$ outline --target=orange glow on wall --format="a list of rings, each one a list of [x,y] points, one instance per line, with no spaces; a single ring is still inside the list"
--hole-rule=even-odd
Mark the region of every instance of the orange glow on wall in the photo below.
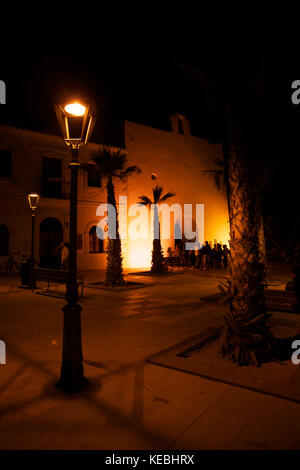
[[[125,266],[128,268],[146,268],[151,267],[152,246],[153,246],[152,240],[128,240],[127,254],[124,258]]]
[[[208,240],[214,242],[215,239],[217,243],[225,244],[229,245],[229,241],[230,237],[229,232],[229,222],[225,227],[224,224],[221,224],[215,227],[214,234],[214,236],[212,240]]]
[[[126,244],[126,248],[123,252],[124,260],[124,267],[129,268],[147,268],[151,267],[151,261],[153,244],[153,240],[149,238],[149,239],[134,240],[128,239]],[[206,235],[205,240],[209,241],[213,247],[214,242],[229,245],[229,223],[225,222],[223,217],[222,219],[215,222]],[[164,256],[167,256],[167,248],[171,246],[173,250],[175,246],[174,238],[169,240],[161,240],[162,247],[164,252]]]
[[[218,202],[218,200],[212,202],[210,206],[206,208],[205,214],[204,227],[204,235],[205,241],[209,241],[213,244],[214,242],[224,244],[228,246],[230,237],[229,233],[230,231],[230,227],[228,215],[227,205],[222,207]]]

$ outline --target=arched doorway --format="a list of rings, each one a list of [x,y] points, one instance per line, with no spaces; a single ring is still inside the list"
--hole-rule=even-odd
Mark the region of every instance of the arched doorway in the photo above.
[[[50,268],[60,268],[60,252],[59,247],[60,243],[63,239],[63,231],[61,222],[56,218],[52,217],[48,217],[41,222],[40,227],[40,266]]]

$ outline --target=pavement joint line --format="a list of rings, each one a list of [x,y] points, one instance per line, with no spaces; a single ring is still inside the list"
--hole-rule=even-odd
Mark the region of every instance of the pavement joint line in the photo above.
[[[240,430],[236,436],[233,440],[230,447],[231,449],[238,440],[245,430],[249,424],[250,419],[255,415],[256,411],[256,409],[253,409],[251,414],[246,418],[246,422],[245,423]]]
[[[300,404],[300,400],[293,399],[282,395],[257,389],[253,387],[238,384],[233,382],[220,379],[200,373],[193,372],[188,370],[185,370],[181,368],[167,364],[162,364],[148,358],[146,361],[154,365],[172,370],[199,377],[206,380],[224,384],[235,387],[248,390],[257,393],[264,395],[271,396],[275,398],[298,404]]]
[[[163,363],[158,359],[154,359],[158,356],[174,351],[174,356],[185,358],[190,357],[182,354],[184,353],[193,352],[199,352],[199,349],[208,343],[214,341],[219,336],[220,328],[209,327],[201,332],[178,343],[146,358],[146,362],[162,367],[184,373],[200,377],[204,379],[228,385],[258,393],[298,404],[300,404],[300,400],[296,399],[272,392],[261,390],[257,388],[246,385],[242,385],[228,380],[218,378],[198,372],[194,372],[190,370],[186,370],[182,367],[174,365]],[[190,347],[176,354],[176,350],[183,348],[186,343],[189,343],[196,341],[198,342],[191,347]],[[194,351],[196,345],[198,350]],[[211,331],[215,329],[215,332]]]
[[[205,409],[201,411],[199,415],[188,425],[187,425],[185,429],[180,432],[178,436],[174,439],[172,441],[168,447],[167,448],[171,450],[172,449],[172,445],[178,440],[179,440],[181,436],[185,434],[188,429],[190,429],[201,417],[207,410],[213,406],[214,405],[208,405]]]

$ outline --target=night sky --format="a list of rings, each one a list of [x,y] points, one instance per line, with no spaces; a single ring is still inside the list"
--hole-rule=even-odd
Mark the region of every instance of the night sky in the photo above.
[[[213,142],[222,142],[226,133],[224,107],[213,87],[206,89],[207,79],[219,88],[225,84],[236,85],[243,100],[243,83],[246,91],[248,81],[256,80],[258,92],[250,112],[252,143],[257,158],[266,163],[271,175],[269,187],[264,196],[267,214],[276,217],[280,214],[281,220],[299,220],[298,199],[300,144],[300,107],[291,103],[291,82],[300,78],[300,68],[290,47],[279,46],[271,41],[257,45],[248,42],[246,46],[239,40],[229,43],[224,42],[224,37],[217,37],[214,42],[200,35],[187,36],[175,27],[162,39],[158,36],[155,25],[145,31],[142,23],[136,31],[127,22],[120,27],[112,17],[93,22],[85,22],[80,35],[72,33],[62,26],[65,22],[62,12],[57,18],[44,16],[49,21],[22,21],[22,17],[14,18],[8,30],[2,31],[2,43],[1,78],[7,84],[7,104],[0,107],[0,121],[15,126],[53,133],[59,133],[52,103],[61,102],[78,96],[85,100],[94,99],[98,112],[98,119],[93,135],[93,141],[109,144],[122,145],[122,121],[127,119],[164,129],[170,129],[169,116],[175,112],[183,113],[190,119],[192,134],[206,138]],[[190,71],[196,69],[200,72],[201,86]]]

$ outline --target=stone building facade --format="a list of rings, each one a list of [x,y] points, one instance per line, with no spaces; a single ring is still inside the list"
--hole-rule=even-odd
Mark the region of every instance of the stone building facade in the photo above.
[[[31,213],[26,196],[33,191],[41,194],[36,217],[35,245],[36,261],[42,265],[47,266],[58,264],[57,246],[61,240],[68,241],[69,219],[69,200],[70,178],[68,164],[71,156],[61,137],[0,125],[0,261],[10,253],[29,255],[31,244]],[[137,165],[142,170],[141,174],[131,176],[127,181],[116,184],[116,196],[126,196],[128,207],[138,201],[139,196],[145,194],[150,197],[155,183],[163,186],[165,191],[175,191],[176,195],[168,204],[204,204],[204,240],[228,242],[228,215],[225,191],[216,189],[212,175],[203,171],[217,169],[214,158],[222,156],[222,147],[218,144],[213,144],[190,134],[188,121],[182,116],[176,115],[171,117],[172,131],[161,130],[128,121],[124,121],[124,140],[130,165]],[[82,270],[105,268],[105,241],[97,239],[96,228],[99,221],[96,212],[98,205],[106,202],[105,182],[80,169],[78,185],[78,268]],[[143,240],[132,240],[128,237],[122,241],[124,264],[125,268],[150,266],[152,243],[150,230],[148,238]],[[90,143],[80,150],[80,161],[87,161],[90,153],[97,150],[98,144]],[[169,246],[174,247],[174,230],[169,239],[161,241],[165,252]],[[127,228],[130,224],[132,217],[127,217]]]

